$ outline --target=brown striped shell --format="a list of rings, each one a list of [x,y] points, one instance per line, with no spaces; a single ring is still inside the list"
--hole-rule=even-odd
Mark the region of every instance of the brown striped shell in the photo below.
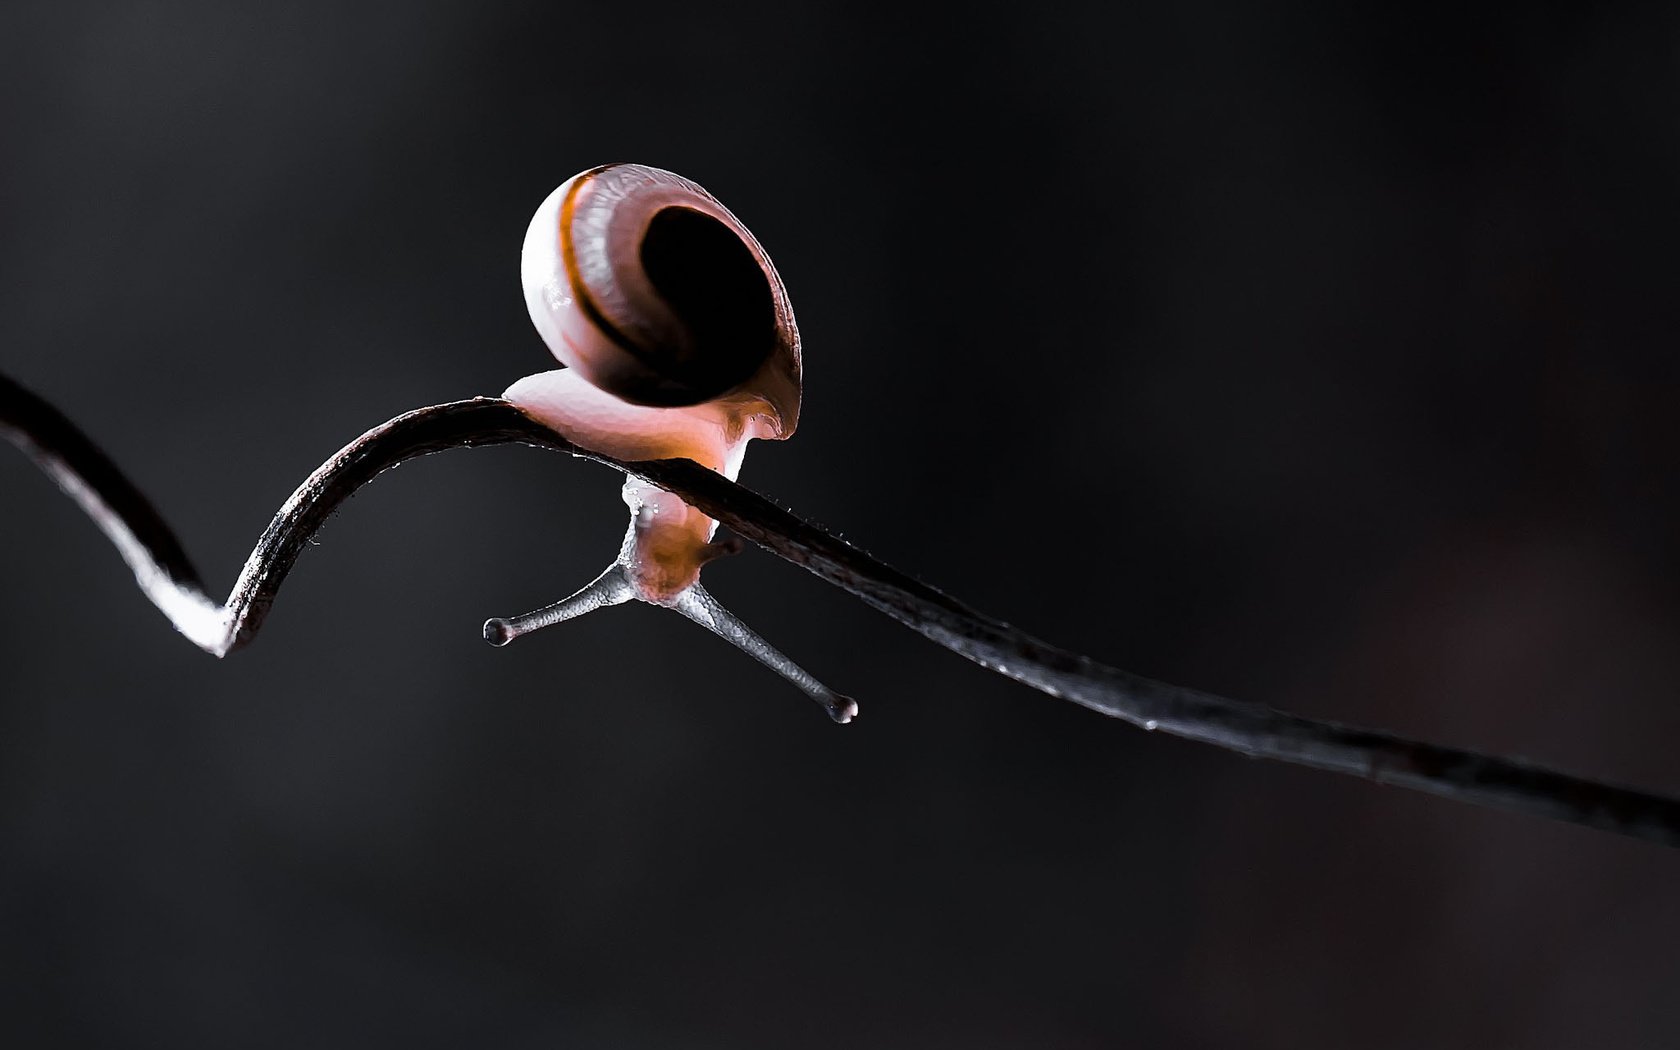
[[[662,407],[691,406],[721,400],[737,403],[769,424],[759,436],[786,438],[798,424],[801,372],[799,335],[785,287],[763,248],[731,212],[700,186],[668,171],[634,164],[611,164],[584,172],[563,183],[540,205],[527,232],[522,255],[522,279],[530,317],[555,357],[596,388],[634,405]]]

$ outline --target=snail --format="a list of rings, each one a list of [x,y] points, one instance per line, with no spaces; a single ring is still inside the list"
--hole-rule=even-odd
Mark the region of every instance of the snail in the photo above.
[[[583,172],[562,183],[537,209],[524,240],[520,270],[526,303],[535,328],[562,368],[518,379],[502,396],[528,416],[580,446],[623,460],[686,458],[736,481],[750,440],[787,440],[798,426],[803,365],[799,335],[785,287],[764,249],[732,213],[702,187],[672,172],[634,164],[610,164]],[[825,687],[722,607],[698,582],[706,563],[740,548],[738,541],[715,541],[716,521],[663,490],[630,476],[621,491],[631,519],[617,558],[597,579],[558,603],[521,616],[485,622],[485,639],[495,645],[600,608],[637,600],[676,611],[744,650],[818,701],[838,723],[855,718],[857,703]]]

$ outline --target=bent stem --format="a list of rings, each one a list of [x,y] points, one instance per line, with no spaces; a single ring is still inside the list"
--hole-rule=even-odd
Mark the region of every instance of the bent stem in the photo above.
[[[594,460],[670,491],[741,536],[824,579],[959,655],[1046,693],[1148,729],[1201,741],[1242,754],[1347,774],[1484,806],[1556,819],[1672,846],[1680,846],[1680,800],[1571,775],[1538,765],[1415,740],[1396,734],[1303,718],[1275,709],[1157,682],[1047,644],[998,620],[984,616],[700,465],[684,460],[626,463],[577,447],[500,399],[477,398],[418,409],[370,430],[327,461],[289,498],[257,543],[225,605],[210,602],[173,533],[117,467],[52,406],[0,374],[0,434],[13,441],[95,518],[129,563],[146,594],[185,632],[174,597],[193,605],[205,600],[226,622],[217,637],[226,647],[198,643],[217,654],[248,644],[303,546],[337,507],[381,471],[418,456],[451,448],[522,443]]]

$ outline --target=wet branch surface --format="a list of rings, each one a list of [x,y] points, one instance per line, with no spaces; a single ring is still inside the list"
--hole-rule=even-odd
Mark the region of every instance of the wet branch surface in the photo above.
[[[822,578],[953,652],[1035,689],[1150,730],[1208,743],[1246,755],[1343,773],[1481,805],[1557,819],[1673,846],[1680,845],[1680,800],[1576,777],[1534,764],[1413,740],[1382,731],[1339,725],[1144,678],[1053,646],[964,605],[778,507],[769,500],[687,460],[623,462],[577,447],[501,399],[477,398],[422,408],[397,417],[365,433],[325,462],[288,499],[259,539],[225,604],[210,597],[171,529],[143,495],[87,437],[52,405],[0,374],[0,433],[24,450],[87,512],[118,548],[147,594],[194,643],[219,656],[250,643],[301,550],[341,503],[383,471],[416,457],[450,449],[518,443],[568,453],[635,475],[678,495],[745,538]]]

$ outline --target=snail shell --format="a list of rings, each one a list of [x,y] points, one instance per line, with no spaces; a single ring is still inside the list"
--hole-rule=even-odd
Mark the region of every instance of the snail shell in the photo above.
[[[567,180],[540,205],[528,229],[522,256],[522,282],[531,319],[554,356],[594,386],[630,404],[657,407],[693,406],[725,397],[762,401],[769,416],[763,437],[789,437],[797,425],[801,367],[798,331],[784,285],[763,248],[731,212],[698,184],[668,171],[634,164],[615,164],[592,169]]]

